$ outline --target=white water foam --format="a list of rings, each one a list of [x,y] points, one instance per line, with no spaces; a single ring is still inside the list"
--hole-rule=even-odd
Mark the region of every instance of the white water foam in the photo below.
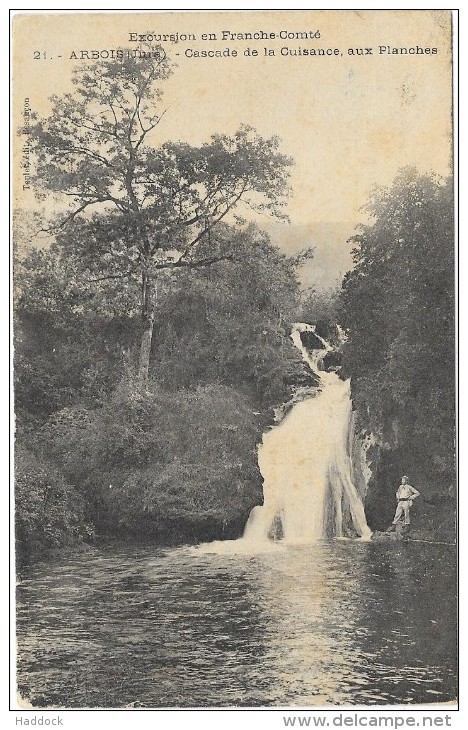
[[[250,554],[277,549],[282,545],[313,543],[324,537],[344,537],[344,519],[350,520],[354,532],[362,539],[370,539],[371,533],[367,523],[361,498],[353,482],[350,450],[352,423],[352,412],[349,381],[344,381],[334,372],[320,371],[320,364],[326,354],[333,348],[315,332],[315,326],[297,322],[293,328],[291,337],[306,363],[320,380],[320,390],[311,388],[310,397],[296,404],[282,422],[264,434],[262,442],[258,449],[258,462],[263,478],[264,504],[252,509],[241,540],[222,541],[203,546],[203,551]],[[303,343],[300,335],[310,331],[323,347],[309,352]]]

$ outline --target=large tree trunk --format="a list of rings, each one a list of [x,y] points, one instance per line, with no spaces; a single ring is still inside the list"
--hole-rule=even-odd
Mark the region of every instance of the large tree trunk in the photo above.
[[[143,389],[146,389],[148,383],[151,349],[155,314],[156,296],[152,302],[150,277],[146,271],[142,272],[142,310],[143,330],[140,347],[138,375],[139,380]]]
[[[144,328],[141,340],[139,362],[138,376],[142,387],[146,388],[148,381],[150,359],[154,321],[154,312],[152,312],[149,317],[147,317],[144,323]]]

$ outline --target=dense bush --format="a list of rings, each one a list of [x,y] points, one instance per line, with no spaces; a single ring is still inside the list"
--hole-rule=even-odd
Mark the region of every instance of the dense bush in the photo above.
[[[135,385],[125,381],[103,407],[92,409],[78,407],[62,410],[53,415],[37,434],[38,446],[48,452],[70,482],[77,484],[87,507],[89,518],[95,520],[101,527],[112,531],[127,528],[143,532],[148,528],[148,518],[156,523],[177,519],[195,523],[210,520],[223,524],[247,515],[249,510],[261,497],[261,483],[256,463],[256,446],[262,427],[247,398],[231,388],[219,385],[200,386],[197,390],[168,393],[156,388],[143,395]]]
[[[63,474],[53,463],[19,447],[16,452],[15,467],[17,556],[20,562],[46,549],[57,548],[75,544],[80,541],[90,539],[93,535],[93,526],[84,519],[84,501],[74,486],[67,483]]]

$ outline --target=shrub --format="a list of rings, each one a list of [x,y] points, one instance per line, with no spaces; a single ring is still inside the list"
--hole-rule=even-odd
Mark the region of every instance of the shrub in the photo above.
[[[17,448],[15,466],[16,477],[15,484],[16,522],[17,552],[20,563],[45,550],[74,544],[93,537],[93,527],[84,521],[82,499],[75,488],[67,483],[61,471],[53,464],[23,448]]]

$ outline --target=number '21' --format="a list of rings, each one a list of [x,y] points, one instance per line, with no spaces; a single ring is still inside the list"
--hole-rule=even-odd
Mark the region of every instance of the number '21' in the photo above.
[[[47,57],[47,56],[46,52],[35,51],[34,50],[33,55],[34,60],[46,59]]]

